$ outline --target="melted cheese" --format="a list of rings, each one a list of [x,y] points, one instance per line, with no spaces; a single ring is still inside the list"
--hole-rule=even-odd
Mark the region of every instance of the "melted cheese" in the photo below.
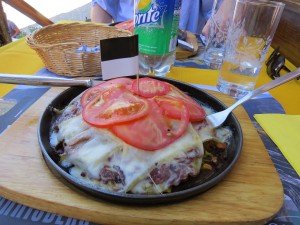
[[[83,121],[81,116],[77,116],[66,120],[59,124],[59,131],[56,135],[55,131],[51,135],[51,140],[57,139],[54,143],[64,140],[66,146],[70,145],[82,137],[91,137],[83,139],[82,143],[78,143],[74,149],[68,149],[65,158],[64,156],[65,163],[75,165],[71,172],[75,176],[81,179],[81,172],[87,173],[88,177],[92,179],[98,179],[102,168],[106,165],[112,166],[118,165],[123,172],[126,179],[121,191],[126,192],[133,190],[138,193],[143,193],[146,185],[144,181],[156,164],[171,163],[174,158],[183,156],[188,151],[194,148],[198,148],[203,155],[203,148],[202,141],[199,135],[195,132],[194,128],[190,125],[184,134],[175,142],[158,151],[145,151],[126,144],[107,130],[92,127],[88,125]],[[158,190],[159,193],[165,190]],[[198,169],[200,171],[201,162]]]
[[[64,154],[61,158],[61,164],[66,167],[73,166],[70,171],[71,175],[97,188],[104,188],[109,190],[127,193],[127,192],[138,193],[161,193],[170,190],[172,185],[178,185],[186,176],[199,174],[202,162],[203,148],[203,142],[212,139],[217,139],[222,142],[227,141],[231,133],[229,129],[225,128],[213,129],[205,123],[198,123],[190,124],[184,134],[176,141],[160,150],[154,151],[147,151],[136,148],[127,144],[106,129],[102,129],[93,127],[84,122],[81,115],[61,121],[58,125],[58,129],[53,129],[50,135],[50,144],[54,147],[60,143],[64,143]],[[106,167],[114,169],[116,165],[124,176],[125,182],[102,182],[100,178],[101,170]],[[156,185],[150,173],[155,169],[163,165],[172,166],[173,170],[167,180]],[[76,97],[64,111],[66,113],[72,113],[72,108],[76,107],[76,103],[80,98]],[[192,160],[192,163],[182,163],[177,160],[182,159]],[[205,107],[205,111],[209,110]]]

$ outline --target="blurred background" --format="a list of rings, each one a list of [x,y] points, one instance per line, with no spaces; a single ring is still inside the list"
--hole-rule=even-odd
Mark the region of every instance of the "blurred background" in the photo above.
[[[46,17],[50,19],[51,21],[55,22],[63,20],[85,21],[90,19],[91,1],[92,0],[43,0],[23,0],[26,2]],[[2,1],[3,8],[8,20],[13,21],[21,31],[21,35],[20,33],[16,38],[20,38],[29,34],[35,30],[41,27],[41,26],[37,24],[32,20],[12,7],[6,3]]]

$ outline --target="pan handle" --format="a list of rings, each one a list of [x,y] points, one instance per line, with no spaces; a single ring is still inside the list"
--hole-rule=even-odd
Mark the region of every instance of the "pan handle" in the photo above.
[[[4,74],[0,74],[0,83],[15,84],[31,85],[36,86],[50,86],[63,87],[78,86],[82,86],[89,87],[93,86],[93,81],[91,80],[81,80],[62,78],[56,78],[41,76],[24,75],[20,74],[21,75]]]

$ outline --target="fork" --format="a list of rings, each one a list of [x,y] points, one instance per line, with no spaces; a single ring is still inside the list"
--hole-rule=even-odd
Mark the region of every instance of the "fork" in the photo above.
[[[223,124],[227,118],[230,113],[238,106],[250,99],[256,96],[274,88],[291,80],[297,78],[300,74],[300,68],[297,68],[297,69],[266,84],[250,92],[246,95],[237,101],[232,105],[226,109],[222,111],[209,115],[206,117],[206,121],[213,127],[211,128],[216,128]]]

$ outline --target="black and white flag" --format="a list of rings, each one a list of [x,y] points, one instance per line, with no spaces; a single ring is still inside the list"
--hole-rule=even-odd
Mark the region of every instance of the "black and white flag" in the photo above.
[[[102,78],[104,80],[110,79],[118,77],[134,75],[138,74],[138,35],[134,35],[129,37],[121,37],[105,39],[100,41],[101,56],[101,60]]]

